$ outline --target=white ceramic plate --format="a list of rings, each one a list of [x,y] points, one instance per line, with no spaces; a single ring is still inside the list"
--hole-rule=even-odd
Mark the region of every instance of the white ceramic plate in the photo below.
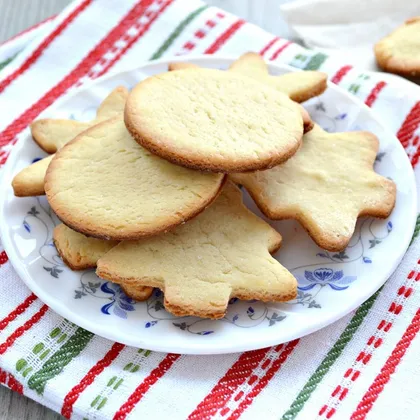
[[[190,317],[176,318],[163,309],[161,292],[156,291],[147,302],[136,303],[127,298],[117,285],[99,280],[93,271],[73,272],[63,264],[52,243],[52,229],[58,221],[51,211],[45,198],[15,198],[10,183],[17,172],[44,154],[34,143],[28,130],[23,134],[14,148],[5,168],[1,194],[0,220],[3,243],[10,260],[20,276],[30,289],[56,312],[86,329],[109,339],[130,345],[160,351],[196,354],[226,353],[256,349],[280,343],[306,335],[334,322],[354,309],[372,295],[392,273],[406,251],[414,228],[416,213],[416,195],[414,175],[407,157],[398,140],[381,125],[369,108],[334,85],[330,85],[324,95],[307,102],[305,106],[317,123],[329,131],[370,130],[380,138],[380,151],[375,167],[377,172],[394,180],[398,186],[397,205],[388,220],[363,219],[359,221],[355,234],[348,248],[340,253],[327,252],[318,248],[296,222],[288,221],[271,223],[283,236],[283,247],[276,256],[299,280],[299,294],[295,301],[284,304],[274,304],[232,299],[226,317],[218,322]],[[91,119],[99,103],[115,86],[122,85],[131,88],[139,81],[153,74],[166,71],[167,60],[150,63],[138,69],[107,76],[69,94],[44,113],[41,117]],[[180,58],[206,67],[227,68],[233,59],[208,57]],[[294,70],[289,67],[270,65],[271,74],[280,74]],[[245,195],[245,204],[258,213],[251,199]]]

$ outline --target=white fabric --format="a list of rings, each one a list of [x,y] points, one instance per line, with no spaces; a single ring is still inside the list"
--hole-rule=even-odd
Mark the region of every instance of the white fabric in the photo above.
[[[317,49],[346,62],[351,62],[370,70],[377,70],[373,52],[374,44],[408,19],[414,16],[420,15],[420,2],[416,0],[300,0],[280,6],[281,13],[290,26],[292,34],[301,39],[306,46]]]
[[[92,371],[117,344],[96,336],[79,348],[81,352],[64,361],[67,352],[60,352],[81,330],[50,310],[1,354],[2,345],[44,307],[39,298],[2,328],[1,324],[31,293],[20,280],[9,262],[2,262],[0,269],[0,382],[10,386],[1,373],[12,374],[21,385],[24,394],[59,412],[69,405],[69,394],[74,401],[69,416],[73,419],[101,419],[120,418],[118,412],[141,385],[144,395],[128,414],[127,419],[146,418],[184,420],[210,395],[212,401],[193,418],[226,419],[245,402],[250,401],[241,416],[246,419],[280,419],[291,408],[320,365],[324,362],[355,314],[348,315],[329,327],[301,339],[287,358],[284,352],[285,345],[281,349],[271,348],[247,376],[243,377],[243,366],[236,367],[225,387],[234,393],[210,416],[205,412],[224,397],[211,391],[243,355],[238,353],[214,356],[181,356],[165,371],[155,372],[161,362],[172,356],[161,353],[147,353],[131,347],[120,346],[120,352],[110,364],[93,376]],[[408,328],[412,328],[412,319],[419,306],[420,282],[416,282],[417,275],[406,279],[411,270],[419,271],[420,240],[417,239],[394,274],[389,280],[347,345],[313,386],[312,393],[300,408],[294,406],[296,418],[304,420],[316,418],[324,404],[337,410],[333,420],[350,418]],[[17,77],[0,95],[1,105],[7,104],[8,113],[0,113],[0,132],[31,107],[59,82],[65,79],[138,2],[131,0],[116,2],[112,0],[96,0],[43,52],[36,62]],[[417,336],[368,415],[369,419],[415,419],[419,414],[417,354],[420,340]],[[416,134],[420,132],[420,111],[413,112],[420,99],[420,88],[396,76],[386,76],[387,84],[382,89],[373,104],[373,109],[393,133],[398,133],[410,114],[412,130],[405,149],[411,159],[418,149]],[[189,14],[203,5],[199,0],[175,0],[140,39],[132,45],[109,71],[117,71],[135,66],[150,59]],[[336,7],[326,2],[298,2],[289,6],[291,23],[295,19],[293,10],[303,10],[304,14],[296,15],[304,34],[324,36],[324,47],[334,46],[325,42],[334,33],[314,30],[305,33],[307,27],[317,25],[321,28],[336,16],[340,26],[352,18],[351,11],[361,22],[372,23],[376,15],[368,13],[369,2],[350,2],[346,1],[335,2]],[[228,31],[239,18],[228,14],[210,30],[206,22],[217,20],[218,9],[208,8],[189,23],[164,53],[166,57],[186,53],[185,42],[196,42],[191,54],[202,54]],[[270,44],[264,57],[269,61],[286,40],[277,40],[272,44],[274,36],[252,25],[245,24],[216,51],[221,54],[240,54],[250,50],[260,51]],[[16,71],[41,44],[51,31],[85,0],[78,0],[49,25],[40,29],[32,44],[0,73],[0,83]],[[348,91],[356,82],[359,90],[351,91],[364,103],[384,78],[383,74],[369,72],[369,78],[360,78],[363,70],[352,67],[337,83]],[[315,53],[293,44],[287,47],[275,61],[303,68],[312,65],[316,69]],[[92,71],[82,75],[81,80],[96,77],[103,67],[99,59],[116,53],[109,49],[115,44],[121,50],[125,34],[130,35],[131,27],[122,33],[90,64]],[[320,69],[333,78],[348,64],[355,64],[348,53],[342,61],[318,55]],[[49,374],[44,389],[38,392],[31,379]],[[361,373],[355,382],[344,377],[349,367],[356,367]],[[338,385],[348,388],[348,396],[340,401],[334,391]],[[405,298],[398,293],[402,285],[413,288],[412,296]],[[41,344],[49,353],[43,360],[32,349]],[[403,304],[398,316],[388,310],[393,301]],[[23,359],[33,370],[26,375],[17,366]],[[394,324],[389,331],[377,329],[383,319]],[[65,336],[62,341],[51,337],[51,332],[58,328]],[[369,363],[363,364],[358,359],[361,352],[372,355]],[[384,340],[378,348],[368,344],[371,337]],[[205,38],[198,40],[195,33],[204,28],[208,33]],[[283,363],[269,378],[271,366],[278,362]],[[340,8],[352,6],[340,21]],[[316,3],[326,5],[322,12],[312,6]],[[420,165],[416,164],[416,177],[420,180]],[[11,149],[10,144],[3,147],[0,152]],[[129,364],[139,367],[130,372]],[[135,15],[133,25],[142,17]],[[0,57],[6,51],[0,46]],[[163,0],[153,0],[154,6]],[[392,4],[387,0],[380,4]],[[83,382],[87,376],[90,383]]]

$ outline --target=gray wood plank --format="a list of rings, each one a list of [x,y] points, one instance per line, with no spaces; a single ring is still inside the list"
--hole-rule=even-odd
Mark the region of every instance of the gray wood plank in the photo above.
[[[69,4],[70,0],[0,0],[0,42],[4,41],[18,33],[50,16],[60,12],[63,8]]]
[[[64,419],[62,416],[24,396],[18,394],[2,386],[0,388],[0,420],[55,420]]]
[[[58,13],[68,4],[70,0],[0,0],[0,42],[4,41],[25,29],[54,14]],[[288,33],[287,26],[280,16],[279,11],[279,4],[294,0],[206,0],[209,4],[220,7],[264,28],[269,31],[278,35],[286,37]],[[57,420],[63,417],[27,398],[0,386],[0,420]]]

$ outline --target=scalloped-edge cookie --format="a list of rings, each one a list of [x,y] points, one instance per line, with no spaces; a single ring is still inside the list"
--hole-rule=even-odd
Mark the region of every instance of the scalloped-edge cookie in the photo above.
[[[124,240],[131,240],[168,230],[192,218],[210,204],[219,194],[225,179],[224,174],[204,173],[174,165],[154,155],[136,143],[128,132],[121,115],[97,125],[85,131],[56,153],[48,168],[45,180],[45,190],[50,206],[56,214],[66,225],[83,234],[101,239]]]
[[[319,246],[330,251],[341,251],[347,246],[354,232],[356,221],[359,216],[370,216],[385,218],[389,216],[394,206],[396,197],[396,186],[394,182],[375,173],[373,167],[379,144],[377,137],[369,132],[327,133],[316,125],[311,132],[305,134],[302,146],[298,152],[285,163],[269,170],[246,174],[233,174],[231,179],[246,188],[264,214],[271,219],[297,219]]]
[[[136,85],[128,97],[125,109],[125,123],[132,135],[141,145],[157,155],[176,164],[195,169],[226,173],[262,169],[272,167],[290,158],[300,146],[303,133],[303,121],[298,107],[288,96],[246,76],[221,70],[194,68],[152,76]]]
[[[92,126],[100,122],[111,118],[123,112],[125,104],[128,94],[128,90],[121,86],[114,89],[104,100],[98,108],[96,118],[89,122],[81,122],[73,120],[57,119],[41,119],[36,121],[31,124],[31,133],[34,140],[42,149],[48,153],[54,153],[82,132]]]
[[[224,316],[230,298],[235,297],[246,300],[253,299],[281,302],[296,298],[298,284],[292,274],[270,255],[280,247],[281,235],[243,205],[241,191],[229,182],[214,203],[196,218],[168,233],[136,241],[123,241],[98,260],[97,273],[99,277],[124,285],[157,287],[164,292],[164,305],[167,310],[177,316],[191,315],[216,319]]]
[[[408,20],[401,26],[377,43],[374,48],[376,59],[378,64],[383,70],[405,76],[420,76],[420,17],[415,17]]]
[[[54,243],[59,254],[64,263],[73,270],[83,270],[96,267],[98,259],[107,253],[111,249],[117,245],[118,241],[107,241],[88,237],[84,235],[74,231],[63,224],[59,224],[54,228],[53,235]],[[123,289],[126,295],[136,300],[140,301],[147,300],[153,292],[153,288],[140,286],[138,287],[128,286]]]

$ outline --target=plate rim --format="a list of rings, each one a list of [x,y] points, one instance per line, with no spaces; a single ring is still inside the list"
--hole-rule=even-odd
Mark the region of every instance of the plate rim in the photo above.
[[[0,188],[0,230],[3,246],[13,267],[23,282],[39,299],[50,307],[54,312],[81,327],[101,337],[118,342],[122,341],[104,324],[98,324],[69,309],[52,294],[45,293],[43,288],[39,286],[27,271],[14,248],[10,236],[4,233],[9,230],[4,216],[6,198],[11,184],[7,180],[13,176],[12,169],[25,142],[29,128],[21,133],[17,142],[13,147],[8,159],[1,172],[3,182]],[[413,191],[410,211],[411,219],[411,229],[405,229],[400,253],[396,256],[390,269],[381,281],[373,287],[361,289],[360,297],[344,307],[344,309],[324,321],[296,331],[287,332],[281,342],[285,342],[300,338],[326,327],[347,315],[372,296],[390,277],[394,272],[407,252],[415,226],[417,217],[417,192],[415,175],[403,146],[392,132],[384,126],[373,110],[357,98],[328,80],[328,88],[336,90],[360,109],[364,110],[367,114],[383,131],[392,136],[397,148],[403,153],[405,164],[410,168],[409,175],[409,189]],[[186,344],[189,346],[180,346],[169,349],[164,345],[159,344],[151,345],[144,341],[139,329],[139,334],[134,340],[128,335],[124,336],[123,343],[130,346],[146,348],[155,351],[199,355],[226,354],[259,349],[279,344],[276,334],[256,343],[251,339],[246,346],[242,343],[236,346],[228,341],[225,345],[214,348],[204,341],[202,345]],[[143,68],[154,65],[165,64],[176,61],[186,62],[191,61],[209,62],[214,61],[224,61],[228,64],[237,59],[237,55],[188,55],[176,57],[167,57],[157,60],[148,61],[141,65],[112,72],[97,79],[88,82],[79,88],[73,90],[62,97],[40,114],[53,111],[82,91],[88,90],[93,86],[114,77],[119,74],[139,71]],[[288,65],[268,62],[270,68],[282,71],[304,71]]]

